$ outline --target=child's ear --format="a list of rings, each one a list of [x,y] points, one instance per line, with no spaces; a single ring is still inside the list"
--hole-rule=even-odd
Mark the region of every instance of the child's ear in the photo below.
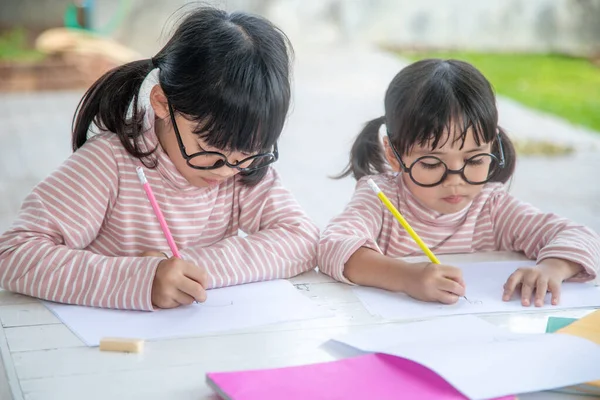
[[[398,172],[400,171],[400,164],[394,153],[393,149],[391,147],[389,142],[389,138],[386,136],[384,136],[383,141],[384,144],[385,156],[393,171]]]
[[[151,89],[150,96],[150,103],[152,107],[157,118],[161,119],[165,119],[169,117],[169,113],[168,102],[166,97],[160,85],[156,85]]]

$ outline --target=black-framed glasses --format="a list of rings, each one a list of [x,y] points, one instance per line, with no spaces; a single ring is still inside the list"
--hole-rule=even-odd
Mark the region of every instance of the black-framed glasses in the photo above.
[[[466,160],[462,168],[457,170],[449,169],[446,163],[438,157],[432,156],[424,156],[417,158],[408,168],[389,139],[389,144],[400,164],[403,171],[408,174],[413,182],[418,185],[424,187],[431,187],[436,186],[443,182],[449,174],[460,174],[463,180],[469,184],[474,185],[479,185],[487,183],[500,169],[504,168],[506,163],[501,139],[499,133],[497,136],[500,158],[493,154],[489,153],[481,153],[473,156]]]
[[[265,167],[277,161],[279,156],[277,143],[275,143],[272,152],[257,154],[233,163],[229,162],[226,155],[222,153],[213,151],[201,151],[188,155],[184,145],[176,122],[173,108],[170,102],[168,102],[170,117],[175,133],[181,153],[188,166],[195,169],[202,170],[212,170],[221,168],[225,166],[236,169],[241,172],[251,172]]]

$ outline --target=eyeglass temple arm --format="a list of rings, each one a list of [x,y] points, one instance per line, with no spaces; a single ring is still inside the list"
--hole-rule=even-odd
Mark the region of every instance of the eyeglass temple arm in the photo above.
[[[403,171],[408,172],[409,168],[405,165],[395,147],[392,143],[390,137],[389,139],[389,135],[390,134],[386,135],[388,139],[388,144],[392,150],[394,154],[394,155],[400,164],[401,167]]]
[[[169,100],[167,100],[171,122],[175,131],[176,135],[175,134],[179,147],[183,154],[187,156],[187,151],[186,153],[185,147],[178,131],[173,108]],[[190,157],[186,157],[187,160]]]
[[[503,146],[501,138],[500,132],[498,129],[497,137],[500,155],[500,166],[502,169],[505,165],[505,157],[503,149]]]

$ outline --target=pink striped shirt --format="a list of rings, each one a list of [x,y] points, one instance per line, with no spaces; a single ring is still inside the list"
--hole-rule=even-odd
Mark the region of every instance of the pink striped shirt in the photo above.
[[[127,153],[113,133],[102,133],[93,137],[58,169],[36,187],[26,199],[13,226],[0,237],[0,286],[8,290],[52,301],[110,308],[152,310],[151,291],[154,275],[161,258],[137,256],[142,252],[153,250],[169,253],[168,245],[136,174],[136,167],[142,163]],[[216,186],[204,188],[193,187],[181,176],[159,145],[157,169],[144,168],[146,175],[183,258],[207,269],[211,288],[293,276],[316,267],[316,248],[319,234],[318,229],[283,185],[276,171],[270,166],[266,177],[252,189],[242,185],[238,175]],[[155,133],[151,129],[144,137],[146,148],[157,143]],[[238,229],[248,236],[238,236]]]
[[[429,210],[420,203],[405,186],[401,176],[394,173],[387,173],[371,177],[434,253],[444,254],[495,251],[501,250],[522,252],[531,259],[561,258],[581,264],[585,270],[571,280],[586,281],[594,279],[600,266],[600,236],[592,230],[555,215],[543,213],[529,204],[519,201],[509,194],[501,183],[487,183],[468,208],[453,214],[442,214]],[[350,283],[343,274],[345,264],[353,253],[361,247],[367,247],[394,258],[423,255],[422,251],[378,198],[366,182],[369,177],[364,177],[358,181],[353,198],[342,213],[331,221],[321,235],[318,251],[318,264],[321,271],[342,282]]]

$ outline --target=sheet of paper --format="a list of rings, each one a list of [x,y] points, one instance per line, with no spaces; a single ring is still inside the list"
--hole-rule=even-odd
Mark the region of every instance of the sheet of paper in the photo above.
[[[316,399],[357,399],[400,400],[404,399],[435,400],[466,400],[466,397],[432,371],[418,364],[403,358],[382,354],[369,354],[331,362],[274,369],[213,373],[207,374],[207,383],[224,399],[262,400],[279,399],[293,400]],[[512,400],[515,396],[507,396],[501,400]]]
[[[383,353],[402,357],[421,364],[431,369],[469,398],[482,399],[546,390],[587,382],[600,378],[600,346],[590,341],[570,335],[550,334],[514,334],[497,327],[474,316],[465,315],[448,318],[441,318],[420,322],[393,325],[387,324],[372,330],[362,331],[336,339],[336,341],[363,351]]]
[[[387,319],[416,319],[450,315],[496,313],[500,312],[511,313],[543,310],[548,309],[554,310],[587,307],[600,307],[600,288],[589,283],[572,283],[566,282],[562,284],[560,304],[555,306],[550,305],[550,294],[547,295],[545,304],[541,309],[533,306],[523,307],[517,292],[509,302],[502,301],[503,285],[511,274],[519,267],[534,265],[533,261],[505,261],[503,262],[486,262],[455,265],[462,269],[466,288],[466,299],[462,298],[455,304],[451,305],[423,302],[413,299],[406,295],[373,288],[363,287],[353,288],[354,292],[371,314],[380,316]]]
[[[207,302],[168,310],[157,310],[152,312],[117,310],[95,308],[44,302],[47,308],[52,312],[84,342],[89,346],[97,346],[102,337],[118,337],[152,339],[194,336],[208,333],[242,329],[282,322],[331,316],[329,312],[323,309],[301,293],[288,280],[275,280],[209,290]]]
[[[600,345],[600,310],[597,310],[586,316],[558,330],[558,332],[572,335],[584,338],[594,342]],[[593,386],[595,395],[600,395],[600,380],[589,382],[588,385],[591,389]]]

